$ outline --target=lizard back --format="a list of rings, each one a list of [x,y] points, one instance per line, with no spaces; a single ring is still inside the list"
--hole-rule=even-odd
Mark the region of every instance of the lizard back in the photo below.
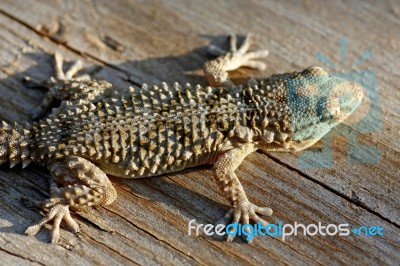
[[[35,123],[32,129],[33,135],[31,147],[33,161],[45,164],[55,159],[70,155],[77,155],[90,160],[107,173],[123,177],[146,177],[179,170],[189,167],[213,162],[216,151],[223,150],[227,135],[235,126],[244,125],[249,121],[252,115],[252,110],[246,103],[242,88],[233,89],[205,87],[197,85],[193,87],[188,84],[183,87],[176,83],[171,87],[164,83],[160,86],[144,87],[93,102],[82,100],[66,101],[47,118]]]

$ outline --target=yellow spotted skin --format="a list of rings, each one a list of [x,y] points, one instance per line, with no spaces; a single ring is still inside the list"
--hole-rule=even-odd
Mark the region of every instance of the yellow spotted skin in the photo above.
[[[79,64],[75,64],[65,74],[62,70],[62,56],[55,54],[56,79],[52,79],[53,84],[43,101],[34,111],[34,117],[43,117],[29,125],[9,125],[3,122],[0,128],[0,163],[10,162],[11,166],[22,163],[24,167],[32,162],[47,166],[53,178],[50,183],[50,198],[42,204],[50,211],[44,218],[27,229],[25,234],[34,235],[48,222],[52,221],[51,242],[57,242],[60,236],[59,227],[63,219],[73,232],[79,232],[79,226],[71,217],[69,208],[83,210],[90,206],[111,204],[118,195],[106,174],[127,178],[138,178],[160,175],[203,164],[215,164],[213,169],[215,181],[231,207],[220,223],[268,223],[258,215],[272,215],[272,209],[251,204],[235,172],[245,157],[256,150],[294,152],[309,147],[355,110],[362,99],[362,89],[355,84],[333,77],[320,68],[311,67],[299,72],[277,75],[261,80],[249,79],[247,84],[235,85],[229,80],[227,72],[243,66],[251,67],[261,70],[265,68],[265,64],[258,60],[268,55],[268,50],[249,51],[251,37],[247,36],[240,48],[236,48],[236,37],[231,36],[230,51],[217,50],[219,57],[206,63],[203,68],[211,86],[163,83],[158,86],[145,86],[116,91],[110,83],[103,81],[73,79],[73,73],[77,72]],[[60,100],[61,104],[49,114],[43,114],[53,100]]]

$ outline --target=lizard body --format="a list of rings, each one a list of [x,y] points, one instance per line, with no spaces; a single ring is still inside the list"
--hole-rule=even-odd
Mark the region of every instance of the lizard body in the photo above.
[[[212,86],[165,84],[138,89],[130,88],[117,93],[107,81],[79,80],[72,78],[74,70],[64,74],[60,66],[61,58],[56,54],[57,80],[35,112],[35,116],[40,115],[54,99],[62,100],[61,105],[44,118],[25,126],[3,124],[0,130],[0,164],[9,161],[12,166],[22,162],[24,167],[32,162],[48,166],[53,178],[50,185],[51,197],[42,205],[50,210],[44,219],[27,229],[26,234],[36,234],[46,222],[53,220],[52,243],[59,239],[59,224],[63,218],[71,230],[77,232],[79,227],[69,214],[69,208],[78,209],[94,205],[109,204],[115,200],[117,193],[105,174],[128,178],[155,176],[203,164],[214,164],[214,176],[218,185],[231,205],[231,209],[224,218],[224,223],[233,222],[247,223],[251,221],[267,223],[257,215],[272,215],[272,210],[266,207],[259,207],[249,202],[234,171],[248,154],[257,150],[294,152],[309,147],[355,110],[362,98],[361,88],[354,83],[344,81],[329,75],[322,68],[310,67],[303,71],[274,76],[259,80],[250,79],[247,85],[234,85],[228,78],[227,71],[243,66],[261,69],[266,66],[254,59],[266,57],[268,51],[247,52],[250,44],[248,37],[240,49],[236,50],[236,39],[231,37],[231,52],[226,53],[214,48],[221,56],[205,64],[204,70]]]

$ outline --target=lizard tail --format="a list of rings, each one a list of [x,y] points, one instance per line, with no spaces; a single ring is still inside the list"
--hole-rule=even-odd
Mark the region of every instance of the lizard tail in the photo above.
[[[15,122],[13,126],[10,125],[3,121],[0,125],[0,164],[10,161],[10,168],[14,167],[17,164],[23,162],[23,168],[27,166],[32,161],[31,159],[29,146],[30,134],[30,126],[26,128],[22,126]]]

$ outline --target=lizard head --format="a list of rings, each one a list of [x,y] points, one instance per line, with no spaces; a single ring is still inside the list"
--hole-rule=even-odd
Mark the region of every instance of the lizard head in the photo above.
[[[286,124],[289,124],[286,134],[291,136],[282,141],[278,141],[280,145],[271,149],[271,142],[272,138],[267,136],[263,139],[269,139],[269,143],[266,150],[281,151],[289,151],[296,152],[309,147],[315,143],[320,139],[334,127],[346,119],[360,104],[363,96],[362,88],[356,83],[347,81],[329,74],[321,68],[317,67],[309,67],[303,71],[284,76],[274,83],[273,86],[284,90],[285,97],[281,98],[287,105],[288,112]],[[283,133],[275,130],[275,135],[281,136]]]
[[[361,103],[363,95],[362,87],[355,83],[330,75],[321,68],[317,67],[309,67],[302,72],[286,80],[286,84],[288,100],[288,104],[291,114],[292,143],[291,148],[297,151],[307,148],[319,140],[334,127],[345,120]]]

